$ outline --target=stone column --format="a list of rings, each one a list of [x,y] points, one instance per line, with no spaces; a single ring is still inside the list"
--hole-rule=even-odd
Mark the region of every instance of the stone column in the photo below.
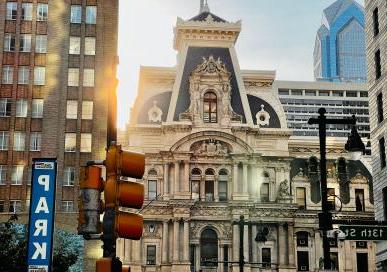
[[[214,198],[215,202],[218,202],[219,200],[219,193],[218,188],[219,190],[219,175],[215,175],[214,182]]]
[[[258,252],[257,243],[254,241],[252,241],[252,262],[257,263],[258,261]],[[255,238],[257,235],[257,225],[252,225],[252,239],[256,239]]]
[[[164,199],[169,199],[169,168],[169,162],[168,162],[164,164],[164,179],[163,188],[164,186],[163,193]]]
[[[288,263],[290,267],[294,267],[295,265],[295,253],[294,234],[294,227],[293,223],[288,223]]]
[[[239,192],[238,189],[238,163],[234,163],[233,168],[233,194],[235,194]]]
[[[183,244],[184,242],[183,251],[183,261],[185,262],[189,262],[189,227],[189,223],[188,219],[184,219],[183,232],[183,240],[184,238]]]
[[[131,258],[131,253],[130,255],[131,251],[132,241],[133,240],[125,239],[125,247],[124,262],[127,263],[131,262],[132,261]]]
[[[179,184],[180,170],[180,162],[178,161],[174,163],[175,168],[174,177],[174,195],[176,195],[181,191],[180,188]]]
[[[173,236],[174,234],[173,241],[173,263],[178,263],[179,261],[179,226],[179,222],[177,218],[173,221],[174,227]]]
[[[162,245],[162,263],[164,264],[168,263],[168,230],[169,220],[164,220],[163,223],[163,228]]]
[[[189,195],[190,187],[190,182],[189,163],[190,163],[188,159],[187,161],[184,162],[184,186],[183,184],[184,192],[187,194],[185,195]]]
[[[278,226],[278,230],[279,252],[279,268],[284,267],[284,266],[286,262],[286,235],[284,230],[284,226],[283,224],[279,224]]]
[[[200,199],[201,201],[205,201],[205,175],[203,175],[201,176],[200,185]]]
[[[200,246],[201,245],[197,244],[195,246],[195,271],[198,271],[196,272],[200,271]]]
[[[243,194],[246,195],[248,194],[248,173],[247,168],[248,166],[246,162],[244,163],[243,164]]]
[[[123,238],[118,238],[117,241],[117,247],[116,252],[119,254],[117,254],[120,259],[124,259],[125,253],[125,239]]]
[[[315,267],[318,268],[319,268],[320,262],[320,258],[324,257],[323,256],[322,238],[318,229],[316,229],[315,232]]]
[[[219,257],[218,261],[222,261],[220,262],[224,261],[224,245],[220,244],[219,245]],[[224,269],[224,263],[219,263],[218,266],[219,266],[218,270],[219,272],[223,272],[224,271],[223,267]]]
[[[244,225],[244,240],[243,238],[244,244],[244,248],[243,246],[244,254],[244,258],[246,262],[250,262],[249,257],[249,243],[250,241],[249,236],[248,225]]]
[[[238,262],[239,260],[239,226],[237,225],[233,225],[233,243],[232,247],[233,249],[233,253],[232,257],[234,262]]]

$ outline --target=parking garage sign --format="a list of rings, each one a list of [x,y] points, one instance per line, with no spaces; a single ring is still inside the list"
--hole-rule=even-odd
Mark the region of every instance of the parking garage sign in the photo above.
[[[57,168],[56,159],[34,159],[32,166],[32,175],[29,219],[28,246],[28,272],[47,272],[51,271],[51,267],[53,243],[54,217],[55,211],[56,172]]]

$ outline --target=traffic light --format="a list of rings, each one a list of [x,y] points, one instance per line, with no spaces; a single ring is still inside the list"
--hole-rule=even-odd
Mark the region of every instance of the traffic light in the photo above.
[[[260,228],[257,233],[255,240],[257,242],[261,242],[265,243],[267,241],[267,237],[269,233],[269,231],[268,227],[264,226]]]
[[[85,235],[85,238],[92,234],[98,234],[102,232],[102,226],[100,220],[100,215],[103,211],[103,203],[101,199],[101,192],[104,186],[101,176],[102,168],[95,166],[87,166],[82,168],[80,174],[80,192],[79,199],[78,234]]]

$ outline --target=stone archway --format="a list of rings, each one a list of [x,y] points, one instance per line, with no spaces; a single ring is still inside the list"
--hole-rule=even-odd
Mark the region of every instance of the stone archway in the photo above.
[[[218,234],[213,229],[209,228],[205,228],[201,234],[200,239],[200,266],[206,268],[206,267],[210,268],[214,268],[218,266]]]

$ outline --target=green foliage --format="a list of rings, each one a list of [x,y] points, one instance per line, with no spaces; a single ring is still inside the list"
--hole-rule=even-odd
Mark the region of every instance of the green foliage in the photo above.
[[[14,223],[17,221],[17,216],[13,215],[6,223],[0,223],[0,261],[0,271],[4,272],[27,271],[27,243],[26,226]],[[83,256],[83,240],[80,236],[60,230],[56,230],[54,234],[54,242],[53,271],[60,272],[82,272]]]

